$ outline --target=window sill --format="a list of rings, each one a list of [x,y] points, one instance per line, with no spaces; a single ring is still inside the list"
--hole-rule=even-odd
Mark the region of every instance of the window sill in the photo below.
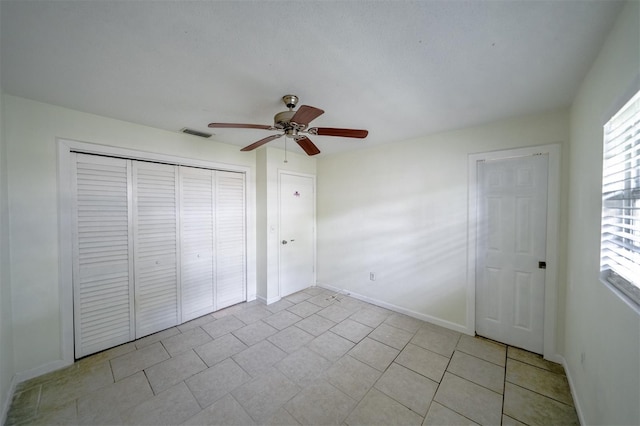
[[[607,279],[607,272],[603,271],[600,275],[600,281],[635,312],[636,314],[640,315],[640,301],[636,301],[632,298],[625,292],[616,285],[611,282]]]

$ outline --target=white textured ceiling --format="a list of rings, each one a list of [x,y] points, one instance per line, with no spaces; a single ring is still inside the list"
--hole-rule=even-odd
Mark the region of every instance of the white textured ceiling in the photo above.
[[[622,6],[616,1],[367,1],[12,1],[0,0],[1,85],[6,93],[172,131],[187,127],[207,131],[209,121],[272,124],[274,114],[285,109],[280,96],[291,93],[300,96],[300,102],[326,110],[324,115],[312,122],[313,126],[366,128],[371,132],[366,140],[316,136],[312,138],[325,155],[493,121],[498,119],[569,106],[581,82]],[[217,129],[215,140],[244,146],[272,133],[257,130]],[[283,146],[283,138],[270,144]]]

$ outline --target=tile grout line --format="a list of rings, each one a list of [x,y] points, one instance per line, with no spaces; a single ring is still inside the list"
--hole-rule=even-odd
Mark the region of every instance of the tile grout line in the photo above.
[[[535,390],[514,382],[507,379],[506,370],[505,373],[505,388],[507,383],[513,385],[531,392],[562,404],[566,406],[575,408],[575,403],[570,405],[563,401],[557,399],[551,396],[543,394]],[[555,376],[562,377],[566,378],[566,374],[560,374],[545,368],[540,367],[530,363],[511,357],[507,356],[507,360],[511,360],[525,365],[547,373],[553,374]],[[571,399],[573,403],[573,397],[570,393]]]
[[[487,387],[481,384],[475,382],[469,379],[452,372],[445,369],[445,373],[449,373],[451,375],[471,383],[481,387],[496,394],[500,395],[504,397],[504,389],[502,394],[499,393],[494,390]],[[504,388],[504,380],[503,382],[503,390]]]
[[[566,377],[566,373],[564,374],[558,373],[546,368],[524,361],[521,360],[516,358],[511,357],[507,357],[508,360],[511,360],[537,369],[557,376]]]
[[[381,380],[385,373],[389,370],[390,366],[394,364],[396,360],[407,346],[410,342],[415,336],[419,329],[414,332],[413,333],[411,337],[398,352],[398,353],[389,364],[372,385],[367,392],[367,395],[371,390],[371,389],[375,388],[375,385]],[[382,393],[393,400],[394,401],[406,408],[412,412],[417,414],[422,417],[422,422],[423,424],[426,417],[426,415],[422,416],[414,411],[409,407],[408,407],[404,404],[381,390],[376,388],[376,390]],[[381,325],[385,323],[386,319],[383,321],[376,327],[372,329],[372,331],[367,334],[361,341],[365,338],[366,338]],[[369,338],[377,342],[393,349],[397,349],[385,344],[384,342],[380,342],[373,338]],[[356,408],[359,405],[360,401],[356,405],[347,416],[348,419],[348,417]],[[394,326],[388,325],[391,327],[396,328],[400,330],[407,331]],[[409,369],[407,370],[414,371],[407,367],[402,367]],[[421,373],[415,372],[416,374],[420,374]],[[366,394],[365,395],[361,400],[365,398]],[[431,404],[432,403],[429,403],[429,408]],[[401,364],[397,364],[401,366],[403,365]],[[427,408],[427,414],[428,412],[428,408]],[[437,388],[436,386],[436,390],[437,392]],[[434,391],[434,395],[435,397],[435,393]],[[438,385],[439,387],[439,382]]]
[[[435,390],[434,395],[429,405],[429,410],[434,401],[439,404],[446,408],[463,417],[468,419],[469,418],[457,411],[453,408],[447,406],[442,403],[434,400],[436,396],[444,378],[445,373],[449,372],[449,374],[454,374],[448,371],[448,370],[454,355],[457,347],[462,336],[458,336],[458,340],[456,341],[456,345],[452,353],[440,379],[437,383],[436,392]],[[425,421],[428,414],[428,410],[425,416]],[[470,421],[474,422],[471,418]],[[459,378],[460,376],[455,375]],[[468,380],[463,378],[461,379]]]
[[[542,394],[534,390],[530,389],[526,387],[509,381],[505,381],[505,383],[509,383],[511,385],[516,386],[527,391],[531,392],[548,399],[561,404],[567,407],[574,408],[575,410],[575,405],[570,405],[562,401],[556,399],[547,395]]]

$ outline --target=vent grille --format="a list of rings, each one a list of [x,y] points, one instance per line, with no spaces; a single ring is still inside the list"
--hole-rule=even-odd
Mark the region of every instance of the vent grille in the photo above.
[[[184,133],[204,138],[209,138],[213,135],[212,134],[188,128],[185,127],[180,130],[183,134]]]

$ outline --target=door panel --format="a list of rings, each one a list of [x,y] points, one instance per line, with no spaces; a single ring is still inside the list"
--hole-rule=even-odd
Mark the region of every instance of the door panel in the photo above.
[[[246,246],[245,175],[240,173],[215,171],[215,199],[216,211],[215,234],[215,298],[216,310],[246,301]]]
[[[315,279],[315,241],[314,237],[315,215],[315,185],[312,177],[294,175],[282,173],[280,179],[280,296],[283,297],[314,285]]]
[[[546,241],[547,176],[548,155],[535,155],[530,156],[478,163],[479,196],[478,201],[478,231],[476,301],[476,330],[478,334],[541,354],[543,349],[544,297],[545,271],[538,268],[538,261],[545,261]]]
[[[133,324],[133,273],[130,204],[129,182],[131,171],[129,162],[125,160],[80,154],[75,154],[75,209],[76,232],[73,241],[73,266],[75,333],[75,352],[77,358],[133,340],[135,335]]]
[[[214,310],[214,256],[213,252],[214,234],[214,213],[213,184],[214,172],[210,170],[185,167],[180,167],[180,206],[181,268],[182,322],[191,320]]]
[[[514,326],[527,330],[531,330],[533,325],[531,299],[533,292],[532,273],[516,272],[515,279]]]
[[[177,192],[177,167],[169,165],[133,161],[134,225],[136,334],[137,338],[177,325],[179,321],[178,247],[177,233],[178,229]]]
[[[486,313],[485,315],[488,320],[499,322],[502,318],[500,306],[501,306],[501,298],[502,294],[499,287],[501,270],[499,269],[487,267],[486,270],[487,275],[486,296],[485,298],[486,302]]]

